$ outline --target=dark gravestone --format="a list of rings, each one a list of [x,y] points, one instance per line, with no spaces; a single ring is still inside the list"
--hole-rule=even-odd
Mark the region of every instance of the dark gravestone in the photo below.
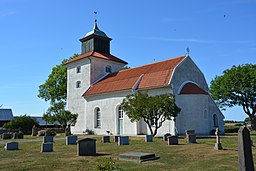
[[[24,137],[25,136],[21,133],[13,133],[13,139],[23,139]]]
[[[76,145],[77,143],[77,136],[66,136],[66,145]]]
[[[254,166],[252,152],[251,146],[251,142],[250,133],[247,127],[244,126],[240,127],[240,128],[238,132],[238,155],[239,171],[254,171]]]
[[[4,148],[6,150],[18,150],[19,148],[18,149],[19,143],[17,142],[7,142]]]
[[[110,143],[110,136],[102,136],[102,143]]]
[[[178,136],[169,136],[168,139],[168,145],[178,145]]]
[[[41,152],[53,152],[53,143],[51,142],[45,142],[47,143],[42,143],[41,148]]]
[[[171,134],[170,133],[166,133],[165,135],[164,133],[163,140],[163,141],[167,141],[169,139],[167,138],[171,136]]]
[[[86,138],[78,141],[77,142],[77,152],[78,156],[95,156],[96,154],[96,139]]]
[[[11,139],[12,138],[12,134],[8,133],[4,133],[2,134],[2,138],[3,140],[7,139]]]
[[[118,139],[118,145],[129,145],[129,136],[119,136]]]
[[[153,135],[145,135],[145,142],[153,142]]]
[[[118,137],[120,136],[114,136],[114,140],[113,138],[114,142],[118,142]]]
[[[186,130],[186,137],[187,143],[196,143],[196,137],[195,130]]]
[[[44,136],[43,139],[43,143],[52,142],[53,142],[53,136]]]

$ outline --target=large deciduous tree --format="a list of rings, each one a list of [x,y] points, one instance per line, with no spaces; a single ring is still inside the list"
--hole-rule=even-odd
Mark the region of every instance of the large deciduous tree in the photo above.
[[[74,54],[74,55],[67,60],[67,59],[63,60],[61,64],[55,66],[45,82],[45,83],[39,86],[39,92],[38,97],[43,99],[46,101],[50,101],[50,105],[51,105],[48,109],[46,114],[44,114],[43,118],[49,123],[56,121],[56,120],[66,128],[66,134],[69,134],[70,130],[70,126],[73,126],[76,122],[77,117],[78,115],[77,114],[73,114],[65,109],[67,96],[67,69],[65,65],[65,63],[69,60],[74,58],[78,56],[78,54]]]
[[[246,64],[244,65],[234,66],[230,69],[225,70],[221,76],[217,76],[211,81],[210,90],[211,95],[221,109],[225,110],[226,107],[241,106],[246,114],[248,115],[251,121],[252,129],[256,130],[256,120],[255,116],[256,112],[256,64]]]
[[[158,130],[162,125],[164,121],[169,120],[176,117],[178,113],[179,113],[181,109],[175,104],[175,100],[173,96],[171,94],[169,95],[165,94],[153,96],[149,96],[148,94],[137,93],[139,94],[128,95],[123,101],[121,105],[123,109],[126,114],[130,119],[132,122],[137,121],[138,121],[142,118],[145,122],[149,128],[152,135],[154,136],[156,135]]]

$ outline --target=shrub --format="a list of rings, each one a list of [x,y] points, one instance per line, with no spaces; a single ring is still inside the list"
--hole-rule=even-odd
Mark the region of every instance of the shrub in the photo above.
[[[90,129],[86,129],[84,132],[85,134],[90,135],[94,135],[94,131]]]
[[[239,127],[225,127],[224,129],[225,133],[238,133]]]
[[[121,171],[124,170],[120,168],[118,164],[117,166],[114,161],[110,158],[103,158],[103,160],[102,158],[98,164],[97,163],[96,170],[99,171]]]

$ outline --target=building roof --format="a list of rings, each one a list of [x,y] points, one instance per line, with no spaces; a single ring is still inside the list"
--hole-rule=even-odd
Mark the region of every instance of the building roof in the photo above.
[[[60,125],[60,123],[56,121],[52,124],[48,123],[44,120],[43,121],[43,117],[39,116],[31,116],[31,118],[35,119],[37,122],[38,120],[38,122],[40,126],[47,125]]]
[[[0,109],[0,121],[9,121],[13,119],[13,114],[11,109]]]
[[[85,37],[87,37],[91,35],[95,35],[108,38],[108,36],[102,31],[98,28],[97,24],[97,20],[94,21],[94,25],[93,29],[86,34]]]
[[[108,60],[121,63],[126,64],[124,65],[128,64],[128,63],[110,54],[106,54],[94,51],[90,52],[88,52],[80,55],[75,58],[72,59],[66,62],[66,64],[68,64],[82,59],[92,57],[98,58],[106,60]]]
[[[169,86],[169,82],[171,78],[173,72],[176,66],[187,57],[185,56],[175,58],[159,62],[138,67],[130,69],[122,70],[118,72],[110,74],[100,81],[90,87],[83,95],[84,96],[106,93],[125,90],[134,89],[143,89],[157,87]]]
[[[189,83],[185,84],[180,92],[180,94],[203,94],[208,95],[208,93],[204,90],[195,84],[193,83]]]

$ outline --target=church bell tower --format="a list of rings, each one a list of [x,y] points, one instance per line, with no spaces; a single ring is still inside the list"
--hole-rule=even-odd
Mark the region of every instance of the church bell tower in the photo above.
[[[94,26],[92,30],[86,34],[84,38],[80,39],[80,40],[82,44],[82,54],[89,52],[95,51],[98,52],[106,54],[110,54],[110,42],[112,39],[108,37],[105,33],[98,28],[97,24],[97,20],[94,21]]]

